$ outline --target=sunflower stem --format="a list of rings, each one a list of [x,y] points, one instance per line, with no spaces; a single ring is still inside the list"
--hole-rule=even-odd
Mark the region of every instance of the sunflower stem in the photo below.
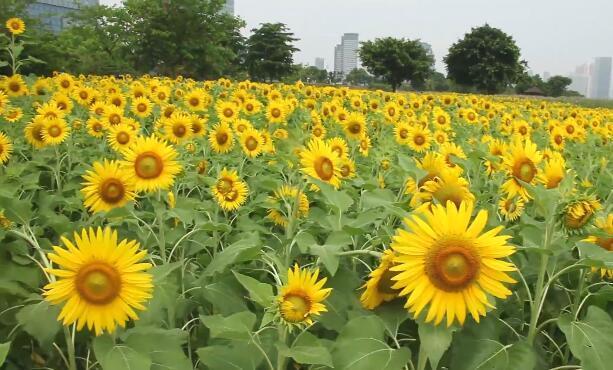
[[[534,342],[537,331],[536,330],[538,321],[542,307],[541,300],[546,293],[545,284],[545,280],[549,259],[549,254],[542,254],[541,258],[538,276],[535,290],[534,301],[531,310],[531,314],[527,339],[528,342],[531,346]],[[545,233],[544,244],[543,248],[548,251],[550,246],[551,240],[552,226],[554,221],[550,219],[546,226]]]
[[[66,342],[67,346],[68,358],[69,363],[68,364],[68,369],[71,370],[77,370],[76,364],[75,349],[74,342],[67,326],[64,326],[63,329]]]
[[[162,260],[166,261],[166,246],[165,235],[164,222],[162,208],[159,203],[157,208],[156,211],[156,217],[158,221],[159,246]],[[158,193],[158,198],[160,198],[160,193]]]
[[[287,366],[286,364],[287,358],[283,355],[281,350],[277,350],[277,370],[285,370]],[[287,332],[286,328],[282,325],[279,325],[278,329],[279,341],[281,343],[285,345],[287,344]]]
[[[420,344],[418,359],[417,370],[424,370],[426,369],[427,361],[427,355],[423,345]]]

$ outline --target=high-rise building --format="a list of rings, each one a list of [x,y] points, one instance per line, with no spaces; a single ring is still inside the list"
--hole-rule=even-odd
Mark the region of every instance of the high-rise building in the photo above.
[[[228,13],[229,14],[233,15],[235,14],[234,5],[234,0],[226,0],[224,8],[224,11]]]
[[[590,73],[588,95],[589,98],[602,99],[608,99],[610,91],[611,81],[612,61],[612,57],[597,57],[591,66]]]
[[[569,86],[569,90],[575,91],[584,96],[587,96],[589,80],[589,64],[584,64],[576,67],[574,72],[567,77],[571,78],[572,82]]]
[[[31,17],[39,19],[44,26],[57,33],[61,31],[69,25],[69,13],[76,11],[88,6],[99,5],[99,0],[37,0],[37,1],[29,5],[27,11]]]
[[[343,75],[346,75],[354,69],[358,68],[359,63],[358,59],[359,39],[359,35],[356,33],[345,33],[341,39],[341,43],[335,46],[335,56],[334,71]]]
[[[340,44],[335,46],[334,53],[334,72],[340,74],[342,74],[343,62],[343,55],[342,44],[341,46]]]
[[[315,67],[321,70],[324,70],[325,68],[325,62],[324,58],[318,57],[316,58],[315,59]]]

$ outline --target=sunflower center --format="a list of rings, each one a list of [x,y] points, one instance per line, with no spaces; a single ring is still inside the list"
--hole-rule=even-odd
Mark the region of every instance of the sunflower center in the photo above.
[[[32,130],[32,135],[34,139],[40,142],[42,142],[44,141],[44,137],[42,132],[43,128],[43,126],[41,125],[36,125]]]
[[[228,118],[232,117],[234,113],[232,109],[230,108],[225,108],[223,111],[223,115],[227,118]]]
[[[147,108],[147,105],[144,103],[139,103],[137,106],[137,110],[142,113],[146,112]]]
[[[199,101],[200,102],[198,98],[194,97],[193,97],[189,100],[189,104],[194,107],[199,105]]]
[[[130,140],[130,135],[127,133],[122,131],[117,134],[116,139],[117,142],[122,145],[126,145]]]
[[[439,248],[435,248],[434,253],[428,257],[426,268],[426,272],[432,283],[440,289],[450,292],[461,290],[474,281],[479,270],[479,263],[477,258],[473,252],[468,246],[462,244],[466,242],[458,240],[453,240],[448,242],[444,242]]]
[[[474,113],[473,112],[469,112],[467,116],[470,121],[475,120],[475,118],[476,118]]]
[[[245,107],[247,111],[252,111],[254,108],[253,104],[249,103],[247,103]]]
[[[368,142],[366,140],[362,140],[361,139],[360,144],[361,149],[366,150],[368,149]]]
[[[513,175],[517,178],[525,182],[530,183],[535,176],[537,171],[536,167],[533,162],[529,159],[526,158],[516,163],[513,169]]]
[[[563,139],[562,135],[555,135],[554,138],[554,142],[559,145],[562,144],[564,139]]]
[[[509,199],[505,202],[504,206],[507,212],[512,213],[517,209],[515,202],[511,199]]]
[[[94,123],[92,127],[93,131],[98,132],[102,131],[103,127],[100,123],[96,122],[97,123]]]
[[[327,181],[333,177],[334,173],[334,164],[329,158],[325,157],[320,157],[315,160],[314,167],[317,174],[322,180]]]
[[[185,126],[181,124],[178,124],[173,126],[173,133],[175,136],[180,138],[186,135],[187,131],[186,127]]]
[[[10,82],[8,85],[10,91],[16,92],[20,91],[20,84],[17,82]]]
[[[437,121],[440,125],[444,125],[446,122],[446,120],[444,116],[438,116]]]
[[[527,133],[527,128],[524,126],[522,126],[521,128],[520,126],[519,133],[522,135],[526,135]]]
[[[406,139],[408,136],[408,130],[403,128],[399,131],[399,135],[402,139]]]
[[[216,133],[216,140],[219,145],[224,145],[228,140],[228,134],[224,132],[220,132]]]
[[[569,135],[570,134],[574,133],[575,129],[573,125],[570,125],[566,126],[566,131]]]
[[[284,298],[282,305],[281,312],[283,317],[286,321],[295,323],[304,321],[308,314],[311,308],[311,304],[307,297],[302,296],[298,295],[289,295]]]
[[[321,136],[322,135],[322,131],[321,128],[317,127],[316,126],[313,130],[313,134],[317,137]]]
[[[20,23],[15,21],[11,23],[11,28],[14,30],[19,30],[21,27]]]
[[[122,182],[117,179],[112,178],[104,181],[101,185],[99,190],[100,196],[105,202],[113,204],[117,203],[123,199],[125,194],[125,188]]]
[[[115,98],[112,100],[112,104],[118,107],[119,107],[123,104],[122,103],[121,99],[117,98]]]
[[[332,151],[337,154],[339,158],[342,158],[343,154],[343,150],[338,146],[335,146],[331,148]]]
[[[233,181],[229,179],[220,179],[217,183],[216,187],[219,192],[223,194],[227,194],[228,193],[232,190],[233,186]]]
[[[388,115],[390,116],[394,116],[395,114],[395,108],[389,108],[388,111]]]
[[[119,295],[121,288],[121,279],[119,274],[113,266],[103,262],[92,262],[79,270],[75,279],[75,286],[81,298],[91,304],[102,305],[110,303]]]
[[[246,146],[248,150],[252,151],[258,148],[258,143],[256,139],[254,137],[250,136],[251,137],[248,137],[245,143],[245,147]]]
[[[67,108],[67,104],[64,102],[57,102],[57,107],[61,110],[66,110]]]
[[[120,124],[121,120],[121,117],[117,114],[111,114],[109,118],[109,122],[113,125],[117,125]]]
[[[235,201],[239,198],[239,194],[237,190],[236,189],[232,189],[224,195],[224,200],[227,202],[233,202]]]
[[[348,177],[350,175],[351,171],[350,166],[346,165],[342,165],[340,169],[342,177]]]
[[[48,127],[47,131],[51,137],[55,137],[53,138],[60,136],[62,132],[61,128],[55,125]]]
[[[413,138],[415,144],[419,146],[423,145],[425,142],[425,137],[423,135],[419,134],[415,136],[414,139]]]
[[[394,294],[398,292],[391,287],[396,283],[391,279],[398,273],[387,269],[381,276],[377,284],[377,290],[384,294]]]
[[[159,155],[153,152],[145,152],[137,156],[134,166],[135,170],[138,177],[145,179],[151,179],[159,177],[163,171],[164,165],[162,160]]]
[[[84,100],[88,98],[88,93],[85,91],[81,91],[79,94],[80,98]]]
[[[360,124],[356,122],[356,123],[351,124],[349,127],[349,131],[353,134],[359,134],[361,130],[361,128]]]
[[[166,98],[166,94],[163,92],[161,92],[157,94],[159,100],[165,100]]]
[[[61,82],[61,86],[64,88],[68,88],[70,86],[70,82],[68,80],[64,80]]]

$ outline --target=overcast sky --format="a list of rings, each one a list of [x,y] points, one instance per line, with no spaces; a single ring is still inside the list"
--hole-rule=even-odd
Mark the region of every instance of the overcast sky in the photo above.
[[[436,68],[444,72],[442,60],[450,45],[473,27],[488,23],[512,35],[522,51],[522,58],[528,61],[530,68],[536,73],[568,74],[577,66],[599,56],[613,56],[613,0],[373,0],[235,0],[235,13],[247,23],[244,33],[264,22],[285,22],[298,39],[297,47],[302,50],[295,55],[296,62],[313,65],[315,57],[324,57],[327,68],[333,68],[333,49],[345,32],[359,33],[360,41],[389,36],[419,39],[431,44],[437,61]],[[101,4],[119,4],[122,0],[101,0]]]

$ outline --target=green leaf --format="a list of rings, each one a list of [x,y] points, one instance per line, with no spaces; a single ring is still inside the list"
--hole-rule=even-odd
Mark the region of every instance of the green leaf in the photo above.
[[[3,67],[7,66],[10,64],[6,61],[0,61],[0,68]]]
[[[4,363],[4,362],[6,359],[10,349],[11,342],[6,342],[8,343],[1,343],[0,346],[0,365],[1,367]]]
[[[10,197],[0,196],[0,209],[4,209],[4,213],[9,219],[16,223],[27,225],[31,219],[32,215],[31,206],[31,202]]]
[[[93,347],[95,355],[103,370],[115,370],[119,369],[126,370],[150,370],[153,361],[146,355],[138,352],[132,348],[125,345],[115,344],[110,336],[106,334],[102,336],[95,337],[93,341]]]
[[[206,365],[209,369],[222,370],[256,370],[263,359],[263,355],[253,343],[241,341],[231,341],[227,344],[223,345],[214,345],[201,348],[196,350],[202,364]]]
[[[447,328],[443,325],[433,325],[429,323],[419,322],[418,325],[418,331],[420,342],[420,353],[424,353],[426,354],[431,365],[432,369],[437,369],[440,359],[450,346],[455,328]]]
[[[149,271],[153,275],[153,279],[155,283],[159,283],[165,281],[170,274],[178,268],[182,266],[182,261],[170,263],[155,266]]]
[[[47,301],[40,301],[40,302],[23,307],[16,315],[17,320],[24,330],[39,342],[43,347],[50,346],[61,327],[61,323],[56,320],[59,314],[59,307],[50,305]]]
[[[187,332],[177,329],[166,330],[166,329],[150,327],[138,327],[129,330],[125,335],[125,345],[141,354],[148,356],[152,362],[151,370],[184,369],[190,369],[192,365],[181,347],[187,342]]]
[[[306,331],[299,334],[290,348],[288,348],[284,343],[280,343],[279,350],[284,356],[293,358],[298,364],[305,364],[324,365],[329,367],[333,367],[332,358],[330,353],[317,337]]]
[[[227,317],[224,317],[220,315],[200,316],[200,320],[205,326],[209,328],[211,337],[216,338],[247,340],[251,338],[251,332],[256,320],[256,316],[254,313],[247,311],[243,311]]]
[[[225,271],[230,265],[239,262],[253,260],[260,253],[261,247],[261,242],[257,234],[258,233],[246,233],[240,240],[232,244],[216,255],[204,271],[202,275],[209,276]]]
[[[513,370],[520,369],[531,370],[535,368],[537,364],[537,356],[535,352],[534,348],[525,341],[521,341],[513,344],[509,351],[508,363],[505,370]]]
[[[566,337],[570,349],[574,356],[580,360],[584,370],[603,370],[610,369],[613,362],[613,338],[610,333],[613,333],[613,321],[608,313],[595,306],[590,306],[584,319],[580,321],[572,321],[571,315],[563,315],[558,320],[558,325]]]
[[[457,346],[454,345],[454,349],[451,361],[454,365],[454,370],[500,370],[505,369],[509,360],[509,349],[511,345],[506,346],[493,339],[465,339],[458,342]]]
[[[249,293],[250,298],[261,306],[265,308],[271,305],[274,297],[272,285],[263,283],[251,277],[241,274],[237,272],[233,272],[233,273],[238,281]]]
[[[587,242],[578,242],[577,245],[580,251],[581,255],[587,258],[587,262],[597,267],[603,267],[609,269],[613,269],[613,252],[605,249],[595,244]]]
[[[346,212],[350,208],[353,203],[353,198],[344,191],[336,190],[335,188],[328,184],[318,180],[313,180],[314,183],[320,188],[321,192],[329,204],[335,206],[337,210],[341,213]]]

